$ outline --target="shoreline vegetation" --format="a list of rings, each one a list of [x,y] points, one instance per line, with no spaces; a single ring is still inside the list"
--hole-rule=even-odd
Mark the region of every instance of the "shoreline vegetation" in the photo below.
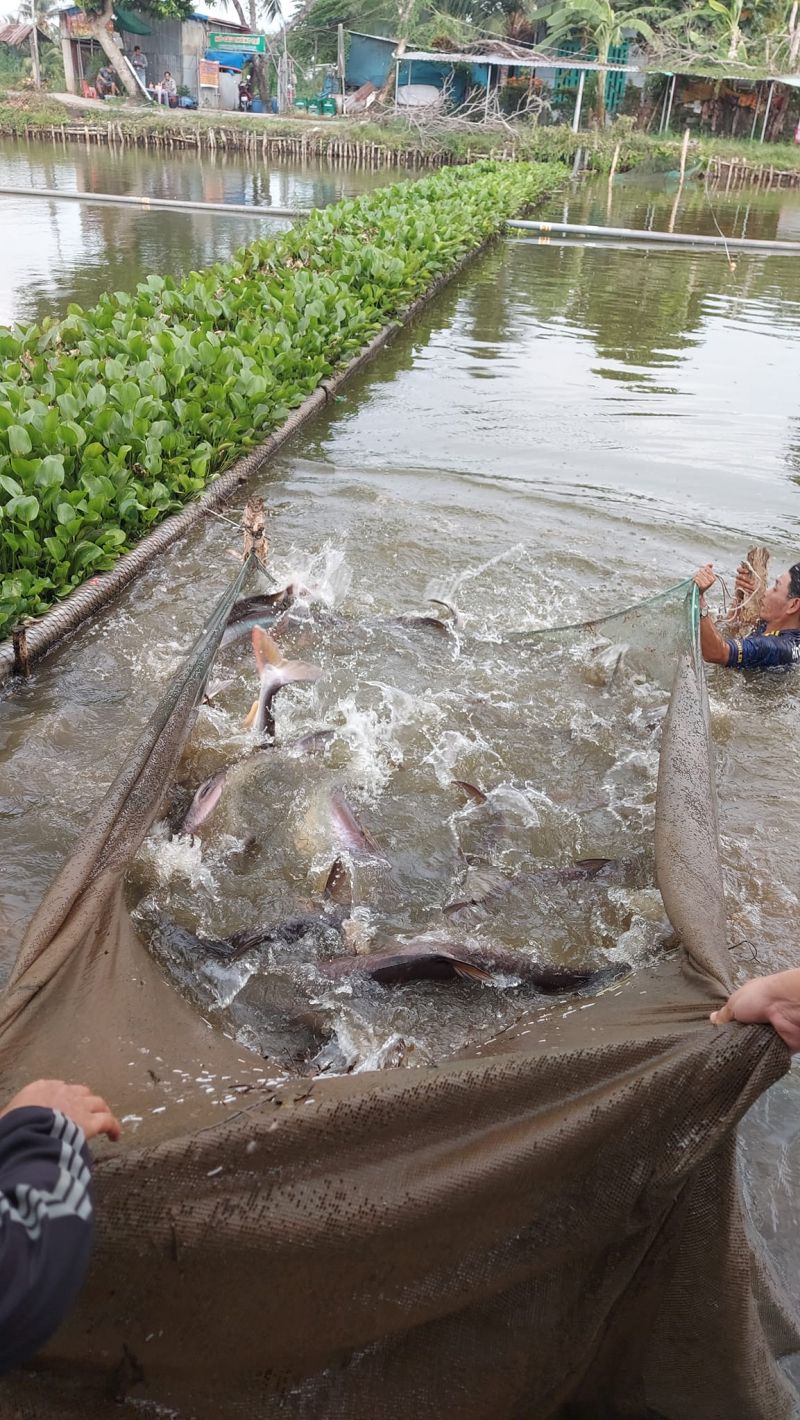
[[[7,635],[22,618],[41,615],[91,577],[109,570],[156,525],[187,504],[282,425],[325,380],[350,366],[380,333],[403,320],[413,305],[502,229],[506,218],[531,207],[563,182],[563,166],[483,162],[393,184],[319,210],[280,237],[256,240],[229,259],[178,280],[153,274],[131,291],[105,295],[91,311],[72,305],[64,318],[0,331],[0,636]]]
[[[573,164],[580,149],[584,166],[600,174],[610,172],[618,145],[617,172],[629,171],[643,164],[679,168],[682,135],[650,135],[636,130],[623,119],[602,132],[594,128],[576,133],[567,125],[548,127],[520,121],[500,131],[475,124],[473,132],[437,128],[429,133],[417,131],[400,119],[371,123],[353,119],[276,118],[253,115],[204,114],[195,111],[137,112],[110,103],[108,113],[69,107],[50,96],[0,93],[0,136],[68,142],[73,141],[170,150],[240,152],[256,155],[316,158],[368,166],[437,167],[467,163],[483,158]],[[691,160],[718,179],[735,163],[738,181],[762,182],[764,173],[789,174],[800,183],[800,146],[703,136],[691,142]]]

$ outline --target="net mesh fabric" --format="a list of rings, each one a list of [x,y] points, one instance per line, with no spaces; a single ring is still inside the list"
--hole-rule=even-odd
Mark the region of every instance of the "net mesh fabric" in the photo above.
[[[90,1276],[77,1307],[39,1359],[0,1384],[4,1416],[107,1418],[116,1400],[135,1399],[139,1415],[347,1420],[627,1417],[656,1420],[781,1420],[794,1414],[794,1399],[776,1358],[797,1346],[796,1323],[744,1218],[734,1160],[735,1127],[748,1106],[788,1068],[788,1053],[770,1028],[710,1027],[707,1015],[730,986],[705,692],[695,650],[695,608],[684,587],[615,618],[536,637],[553,655],[552,704],[569,690],[568,670],[599,647],[613,666],[619,644],[629,664],[673,682],[661,746],[653,835],[659,888],[684,945],[576,1008],[529,1010],[497,1039],[433,1067],[265,1085],[265,1062],[213,1028],[176,993],[134,931],[121,894],[124,871],[154,819],[187,737],[229,611],[250,569],[246,567],[213,613],[94,820],[34,917],[0,1007],[0,1048],[7,1093],[33,1076],[89,1078],[138,1129],[96,1150],[97,1243]],[[208,1082],[225,1077],[237,1098],[223,1109]],[[179,1102],[164,1083],[178,1070],[186,1084]]]

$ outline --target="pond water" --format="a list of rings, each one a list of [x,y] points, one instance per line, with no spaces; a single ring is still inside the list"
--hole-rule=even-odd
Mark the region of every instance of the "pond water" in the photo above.
[[[227,854],[235,852],[245,916],[278,826],[293,821],[293,837],[275,847],[281,905],[319,893],[332,852],[329,821],[320,827],[319,796],[343,772],[355,810],[392,859],[394,879],[364,879],[364,917],[381,896],[399,931],[426,931],[449,882],[456,897],[470,831],[469,806],[451,799],[451,779],[478,780],[514,828],[514,852],[540,864],[638,849],[650,822],[658,720],[666,697],[656,651],[620,674],[626,732],[615,740],[603,697],[617,666],[604,645],[588,676],[565,675],[563,705],[541,690],[548,651],[501,649],[507,633],[594,617],[671,587],[712,558],[731,584],[736,563],[751,542],[766,540],[780,569],[800,556],[800,267],[784,256],[681,251],[509,238],[483,255],[281,452],[259,482],[269,504],[273,571],[279,580],[297,577],[321,589],[334,616],[301,630],[287,651],[330,669],[326,685],[283,692],[277,703],[278,733],[285,741],[323,723],[339,728],[338,741],[319,761],[277,760],[270,784],[249,784],[250,810],[263,825],[256,867],[248,857],[251,839],[228,806],[203,843],[171,842],[165,827],[154,832],[134,880],[142,911],[159,890],[185,923],[216,937],[232,929]],[[28,916],[124,758],[179,658],[230,575],[234,528],[213,519],[175,548],[113,607],[4,698],[0,710],[3,960],[8,969]],[[732,942],[751,941],[764,969],[796,964],[800,818],[793,767],[800,740],[794,677],[744,677],[713,668],[709,675]],[[216,218],[142,216],[43,206],[43,266],[18,297],[26,318],[154,270],[176,270],[223,253]],[[567,189],[550,203],[549,214],[575,221],[791,237],[800,230],[800,197],[787,193],[730,199],[690,190],[680,203],[638,180]],[[795,1073],[752,1112],[744,1135],[754,1215],[797,1292],[800,1097]],[[380,1036],[432,1051],[431,1011],[439,1009],[440,1047],[451,1048],[509,1018],[508,995],[484,993],[476,1007],[458,986],[450,1007],[434,1006],[427,986],[403,1019],[341,1009],[339,1047],[358,1063],[380,1063]],[[643,875],[586,904],[595,964],[609,959],[604,942],[625,933],[630,961],[652,951],[662,924],[645,867]],[[189,786],[217,767],[220,744],[244,746],[240,718],[252,695],[253,673],[243,648],[218,707],[205,713],[182,777]],[[148,159],[128,158],[129,177],[158,192],[201,191],[204,171],[239,201],[252,177],[247,167]],[[392,616],[423,611],[431,595],[457,602],[484,652],[454,650],[455,637],[394,626]],[[72,166],[75,186],[111,187],[111,155],[68,153],[51,159]],[[271,188],[275,201],[299,201],[355,179],[320,171]],[[54,264],[51,243],[62,221],[75,224],[71,254]],[[521,946],[519,911],[506,905],[505,941]],[[95,264],[83,275],[82,222],[90,223]],[[581,783],[603,786],[600,804]],[[750,947],[736,951],[744,973]]]
[[[0,273],[0,323],[25,323],[64,313],[71,302],[91,307],[105,290],[129,290],[151,272],[178,275],[225,258],[250,239],[287,230],[287,220],[196,212],[153,211],[69,201],[0,196],[0,215],[4,236],[4,259]],[[159,154],[134,148],[115,150],[99,145],[56,145],[0,139],[0,186],[107,193],[208,202],[298,208],[325,205],[387,181],[387,171],[351,170],[314,161],[260,161],[250,157],[215,154]]]

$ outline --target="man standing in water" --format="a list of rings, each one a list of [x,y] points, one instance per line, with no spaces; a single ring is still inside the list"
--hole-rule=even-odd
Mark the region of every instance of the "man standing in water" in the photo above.
[[[693,576],[700,593],[700,643],[704,661],[737,669],[784,668],[800,662],[800,563],[796,563],[777,578],[772,587],[765,591],[761,604],[762,618],[752,635],[729,639],[722,635],[712,619],[705,601],[705,594],[717,578],[711,563],[703,567]],[[755,592],[755,581],[748,568],[740,565],[736,578],[736,588],[746,597]]]

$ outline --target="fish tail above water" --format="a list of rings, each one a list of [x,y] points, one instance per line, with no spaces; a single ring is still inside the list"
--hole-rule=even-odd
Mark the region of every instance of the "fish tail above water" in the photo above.
[[[258,732],[274,735],[275,727],[271,707],[274,697],[282,687],[295,683],[313,683],[323,674],[319,667],[305,662],[287,660],[273,639],[261,627],[255,627],[252,632],[252,645],[261,680],[259,696],[245,722],[248,727],[253,723]]]

